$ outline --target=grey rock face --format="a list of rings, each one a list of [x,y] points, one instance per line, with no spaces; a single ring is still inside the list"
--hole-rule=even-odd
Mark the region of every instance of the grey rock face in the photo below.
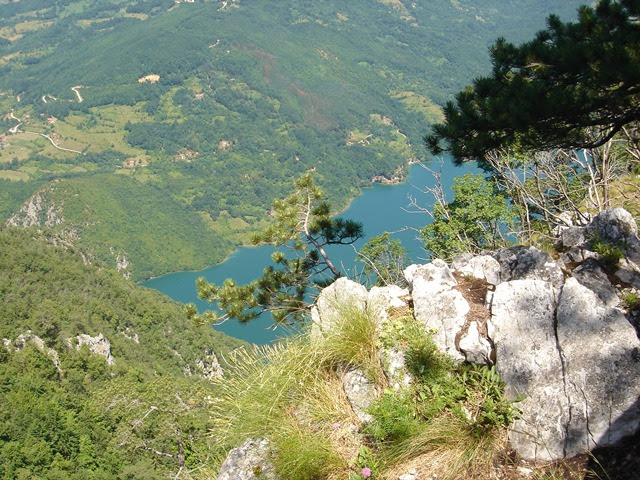
[[[466,315],[470,309],[469,305],[460,292],[452,289],[457,283],[446,263],[437,260],[427,265],[412,265],[405,270],[405,275],[410,285],[414,306],[414,315],[417,320],[422,323],[427,331],[433,334],[433,340],[440,350],[458,361],[464,361],[464,357],[456,348],[456,336],[462,329],[466,321]]]
[[[624,258],[619,261],[617,270],[615,273],[615,277],[622,282],[631,285],[633,288],[640,289],[640,265],[639,265],[627,259]]]
[[[19,226],[23,227],[40,226],[52,227],[63,222],[62,209],[49,201],[49,194],[55,190],[55,184],[60,181],[58,179],[48,186],[35,193],[30,199],[25,202],[18,212],[5,223],[10,226]]]
[[[79,349],[85,345],[88,347],[90,352],[104,357],[109,365],[116,363],[110,352],[110,341],[104,337],[101,332],[96,338],[86,334],[81,334],[76,337],[77,343],[77,349]]]
[[[473,256],[469,254],[464,254],[455,257],[452,263],[452,269],[464,275],[470,276],[476,279],[480,279],[485,280],[488,284],[496,286],[500,282],[500,275],[501,267],[498,261],[489,255]]]
[[[223,370],[219,363],[218,359],[212,349],[207,349],[205,352],[204,358],[196,360],[196,366],[202,375],[204,377],[210,380],[221,378],[223,377]]]
[[[464,355],[467,362],[482,365],[488,365],[492,363],[491,358],[492,347],[489,341],[480,335],[477,322],[473,321],[469,325],[468,331],[462,336],[459,343],[460,349]]]
[[[500,250],[494,253],[493,256],[499,263],[501,267],[500,274],[500,280],[503,282],[514,280],[531,279],[536,279],[546,281],[551,283],[557,288],[561,287],[564,280],[564,276],[561,269],[551,257],[548,253],[541,251],[534,247],[518,246]]]
[[[629,212],[622,208],[611,208],[599,212],[593,219],[588,229],[595,235],[599,236],[604,241],[616,244],[624,241],[631,236],[637,236],[638,232],[637,225],[633,217]]]
[[[587,237],[586,233],[585,228],[581,227],[568,227],[564,228],[560,234],[562,244],[565,248],[569,248],[581,245],[587,241]]]
[[[38,336],[33,334],[31,330],[27,330],[25,333],[21,334],[12,342],[8,339],[3,339],[3,343],[6,349],[10,351],[11,349],[12,343],[16,350],[21,350],[29,343],[33,343],[37,349],[46,354],[50,357],[57,370],[61,371],[58,352],[55,349],[47,347],[43,339]]]
[[[563,450],[565,456],[570,457],[599,446],[613,445],[625,436],[635,433],[640,426],[640,342],[633,327],[620,311],[606,306],[596,293],[571,277],[566,283],[560,297],[557,315],[557,336],[563,359],[565,395],[568,400],[570,417],[565,430]]]
[[[382,352],[382,359],[383,369],[390,385],[394,390],[398,390],[402,388],[407,387],[413,383],[413,379],[406,366],[405,354],[401,350],[394,348],[384,348]]]
[[[550,283],[538,280],[517,280],[499,285],[494,294],[489,332],[496,349],[496,367],[507,384],[507,396],[512,399],[523,393],[527,397],[518,405],[523,413],[522,418],[515,422],[509,436],[511,443],[523,458],[535,461],[545,461],[574,456],[596,447],[613,445],[625,436],[635,433],[640,426],[640,342],[633,327],[622,313],[606,304],[614,303],[607,288],[597,285],[601,272],[586,266],[578,275],[583,279],[568,278],[556,300],[556,291]]]
[[[613,307],[619,304],[619,299],[613,287],[606,274],[594,260],[588,260],[573,270],[572,274],[575,279],[581,284],[594,292],[603,303],[608,306]]]
[[[514,448],[527,460],[549,460],[564,457],[563,444],[557,440],[565,437],[565,429],[570,414],[562,380],[563,363],[555,341],[554,314],[556,305],[555,290],[551,283],[541,280],[516,280],[498,285],[493,298],[492,316],[487,326],[496,350],[496,367],[507,385],[506,392],[507,398],[514,399],[523,393],[527,397],[517,405],[523,412],[522,418],[516,421],[510,432],[509,438]]]
[[[218,480],[276,480],[278,479],[273,466],[269,458],[270,452],[269,442],[264,439],[249,439],[246,442],[230,451],[222,466],[218,475]]]
[[[372,421],[373,417],[365,411],[377,397],[377,392],[375,386],[364,374],[361,370],[350,366],[342,375],[342,382],[344,390],[355,414],[362,423],[367,423]]]
[[[396,311],[408,310],[408,304],[409,290],[395,285],[381,287],[375,286],[369,291],[367,299],[367,304],[371,310],[372,314],[380,318],[383,323],[387,321],[390,314]]]
[[[312,323],[311,336],[318,336],[329,332],[334,325],[340,321],[342,315],[340,309],[347,305],[353,308],[364,310],[367,305],[368,293],[365,287],[349,279],[343,277],[338,279],[330,285],[322,290],[314,306],[311,311]]]

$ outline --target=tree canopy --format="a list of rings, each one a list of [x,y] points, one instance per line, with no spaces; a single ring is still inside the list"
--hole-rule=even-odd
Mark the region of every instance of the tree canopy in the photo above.
[[[600,0],[595,7],[583,6],[578,9],[578,20],[564,23],[556,16],[549,16],[547,29],[538,32],[533,40],[517,46],[500,37],[490,49],[493,67],[492,75],[475,79],[472,85],[458,93],[455,102],[448,102],[444,109],[445,121],[434,126],[424,140],[433,154],[448,150],[457,162],[483,158],[491,150],[508,147],[518,147],[528,150],[546,150],[558,148],[594,148],[602,145],[628,125],[640,120],[640,0]]]

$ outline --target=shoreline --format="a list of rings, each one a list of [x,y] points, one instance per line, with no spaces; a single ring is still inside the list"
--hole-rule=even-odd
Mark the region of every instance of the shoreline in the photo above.
[[[199,269],[189,270],[178,270],[151,277],[135,283],[144,287],[144,283],[162,278],[170,275],[182,273],[194,273],[203,272],[212,268],[220,266],[228,261],[242,249],[249,248],[259,248],[270,245],[268,244],[261,245],[241,244],[237,246],[219,262],[210,264]],[[333,214],[333,217],[341,215],[351,207],[354,201],[358,199],[365,191],[374,188],[393,188],[408,182],[412,168],[418,163],[407,163],[407,173],[405,177],[402,181],[388,184],[376,182],[370,182],[370,184],[359,188],[359,193],[350,199],[342,209]]]

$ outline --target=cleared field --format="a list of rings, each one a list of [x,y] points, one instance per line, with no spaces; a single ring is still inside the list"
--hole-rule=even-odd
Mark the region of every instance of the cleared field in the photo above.
[[[13,182],[22,181],[28,181],[30,177],[27,173],[19,171],[0,170],[0,179],[9,180]]]

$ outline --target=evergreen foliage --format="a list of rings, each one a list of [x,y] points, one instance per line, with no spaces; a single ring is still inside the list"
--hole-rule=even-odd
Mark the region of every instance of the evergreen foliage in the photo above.
[[[273,252],[272,259],[275,266],[265,267],[262,278],[243,286],[237,286],[232,279],[228,279],[220,286],[208,283],[202,278],[197,280],[198,297],[211,303],[216,302],[223,311],[222,320],[233,318],[246,322],[256,318],[264,312],[270,311],[276,323],[289,324],[299,322],[308,309],[307,297],[313,284],[330,282],[342,275],[324,250],[327,245],[350,245],[363,236],[362,225],[355,221],[332,217],[331,207],[324,199],[324,195],[315,184],[311,174],[307,173],[295,182],[295,191],[284,199],[275,201],[273,207],[273,221],[263,232],[253,237],[253,244],[269,243],[277,247],[285,247],[292,253],[291,257],[281,251]],[[203,317],[214,322],[221,320],[215,312],[209,312]],[[187,310],[192,317],[197,318],[195,307],[190,305]]]
[[[493,68],[490,76],[477,78],[472,85],[458,93],[455,102],[448,102],[444,109],[445,121],[436,125],[425,139],[431,151],[437,154],[446,148],[458,162],[473,159],[481,159],[491,150],[515,146],[530,150],[546,150],[558,148],[592,148],[601,146],[628,125],[640,120],[640,26],[637,20],[640,13],[640,4],[635,0],[600,0],[594,7],[584,6],[579,8],[577,22],[563,22],[556,15],[549,16],[547,29],[537,33],[534,39],[517,46],[501,38],[490,48]]]

